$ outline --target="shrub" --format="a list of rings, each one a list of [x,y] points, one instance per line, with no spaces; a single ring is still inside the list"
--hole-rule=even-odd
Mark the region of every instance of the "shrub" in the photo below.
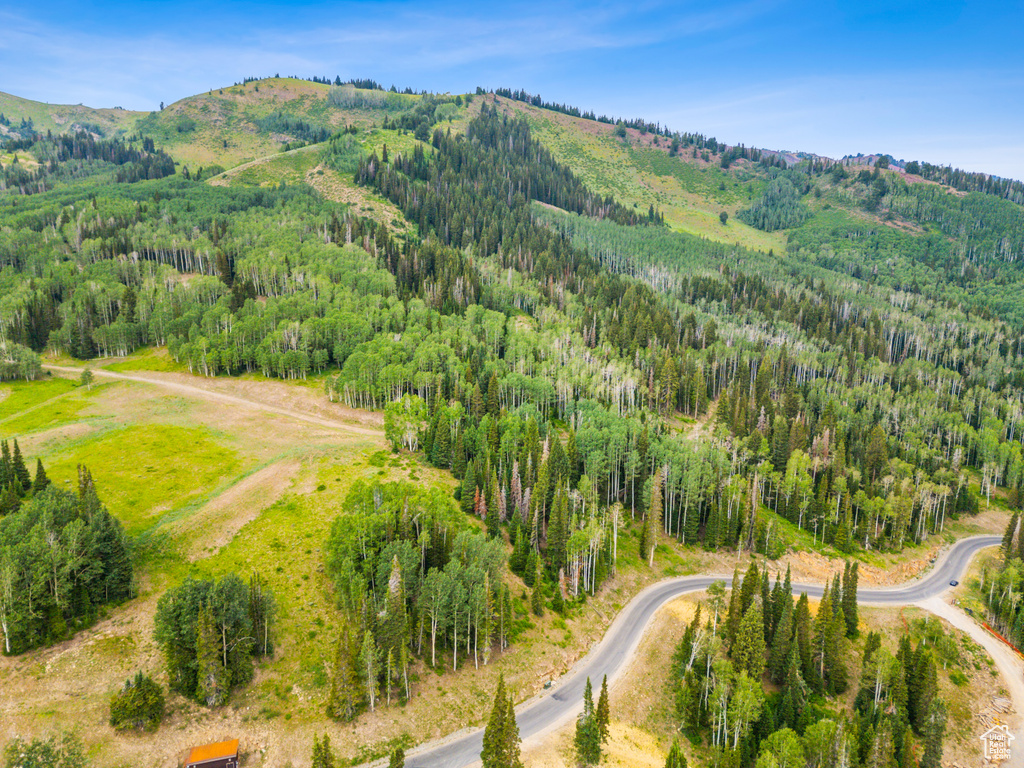
[[[71,734],[64,733],[59,736],[51,736],[46,739],[36,739],[25,741],[17,737],[10,741],[4,751],[5,764],[6,768],[85,768],[88,764],[81,743],[78,738]]]
[[[110,704],[110,725],[116,729],[123,730],[156,731],[165,713],[165,702],[161,686],[150,677],[139,671],[134,678],[130,678],[126,681],[122,690],[113,694]]]

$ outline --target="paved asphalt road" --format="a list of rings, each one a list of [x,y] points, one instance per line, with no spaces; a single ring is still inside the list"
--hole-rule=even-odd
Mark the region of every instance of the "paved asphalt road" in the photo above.
[[[723,580],[729,585],[732,577],[710,576],[681,577],[656,583],[639,593],[617,617],[602,640],[546,695],[530,700],[517,709],[517,720],[523,741],[554,729],[579,713],[587,676],[597,685],[606,673],[610,682],[625,669],[651,619],[665,603],[687,593],[702,591],[715,581]],[[1001,544],[1001,536],[975,536],[958,541],[925,577],[896,588],[860,589],[858,593],[859,602],[866,605],[908,605],[943,592],[951,580],[960,579],[972,557],[981,549]],[[461,733],[408,755],[406,761],[407,768],[460,768],[478,762],[482,744],[482,728],[469,732]],[[793,584],[794,593],[806,592],[810,597],[821,597],[823,585]]]

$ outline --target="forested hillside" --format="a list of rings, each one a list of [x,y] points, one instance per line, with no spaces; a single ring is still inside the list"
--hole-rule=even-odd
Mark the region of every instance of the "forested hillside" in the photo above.
[[[409,393],[425,403],[423,444],[434,462],[464,479],[463,506],[499,509],[543,546],[561,487],[577,500],[582,475],[600,500],[587,516],[620,502],[642,516],[651,481],[663,483],[667,505],[660,526],[683,541],[727,542],[775,552],[786,546],[770,516],[776,513],[840,548],[898,546],[940,530],[946,517],[976,509],[969,473],[978,472],[983,496],[1004,484],[1017,504],[1021,482],[1021,339],[992,306],[973,314],[954,301],[959,289],[939,275],[928,297],[897,274],[864,278],[809,263],[801,229],[786,255],[762,254],[670,232],[654,208],[642,214],[592,192],[532,138],[528,124],[485,106],[462,133],[436,129],[429,145],[360,160],[353,177],[392,201],[415,226],[419,237],[394,239],[386,229],[302,188],[243,190],[213,188],[185,179],[107,186],[87,181],[5,206],[2,333],[6,342],[39,353],[51,348],[81,358],[126,354],[143,345],[163,345],[203,376],[248,371],[288,378],[327,373],[327,392],[353,406],[378,408]],[[1015,265],[1014,231],[981,217],[975,258],[995,270]],[[698,444],[675,434],[673,414],[701,418],[714,403],[720,438]],[[944,243],[948,261],[960,258],[947,242],[881,228],[878,233],[925,248]],[[572,502],[564,511],[565,540],[590,525]],[[602,511],[588,540],[610,541],[614,515]],[[780,175],[789,196],[821,175]],[[844,241],[864,243],[843,230],[822,248],[841,255]],[[910,192],[878,175],[872,183],[896,199]],[[510,503],[514,485],[535,496],[520,510]],[[562,443],[573,449],[564,466],[550,466]],[[558,551],[552,575],[564,566]]]
[[[36,378],[50,353],[88,361],[160,346],[194,375],[316,380],[329,400],[385,412],[386,433],[396,451],[413,451],[458,481],[453,500],[406,487],[360,485],[349,497],[323,548],[341,617],[330,713],[347,720],[387,699],[408,700],[410,657],[436,668],[483,663],[516,639],[509,570],[531,591],[531,610],[571,611],[616,573],[621,538],[649,568],[662,547],[758,552],[774,560],[795,546],[854,557],[918,545],[981,508],[1024,509],[1024,272],[1024,218],[1015,187],[929,171],[924,177],[960,185],[961,193],[893,171],[810,159],[791,167],[778,156],[639,121],[618,122],[521,94],[430,95],[275,79],[219,89],[144,117],[123,137],[99,138],[92,132],[8,136],[0,181],[0,379]],[[627,185],[613,195],[584,156],[571,155],[520,103],[596,127],[650,173],[707,191],[716,228],[747,227],[751,247],[679,231],[671,197],[647,199]],[[329,169],[352,188],[387,201],[402,226],[317,192],[308,183],[206,184],[220,165],[299,146],[312,176]],[[770,675],[781,684],[795,667],[816,693],[840,694],[847,684],[831,661],[797,659],[786,637]],[[756,759],[757,741],[740,725],[731,732],[706,699],[679,703],[690,728],[714,728],[716,746],[730,741],[743,766]],[[3,519],[0,534],[53,506],[70,526],[93,525],[68,494],[18,489],[24,509]],[[721,681],[751,686],[717,648],[701,648],[679,672],[710,692]],[[892,721],[880,717],[877,698],[856,704],[866,728],[908,729],[926,739],[930,701]],[[9,654],[65,636],[56,608],[7,636]],[[794,610],[788,598],[774,602],[760,644],[773,644],[777,622]],[[80,588],[90,599],[65,618],[89,617],[100,599],[91,582]],[[907,647],[899,649],[901,665],[930,664]],[[795,711],[777,721],[804,732]],[[727,633],[733,647],[745,604]],[[763,661],[745,665],[755,682]]]

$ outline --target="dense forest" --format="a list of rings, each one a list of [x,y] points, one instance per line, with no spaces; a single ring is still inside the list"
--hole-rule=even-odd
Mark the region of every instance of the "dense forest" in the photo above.
[[[411,694],[409,667],[414,654],[438,669],[449,661],[454,671],[462,664],[486,665],[494,652],[506,649],[514,634],[514,606],[505,576],[505,549],[503,543],[471,528],[450,497],[437,487],[424,490],[405,483],[365,485],[361,480],[354,485],[332,527],[327,547],[328,568],[335,581],[342,617],[328,714],[349,721],[363,709],[407,700]]]
[[[79,131],[73,134],[45,135],[34,134],[27,138],[8,142],[5,149],[13,153],[13,161],[0,169],[0,192],[19,193],[23,195],[34,194],[51,189],[57,182],[92,176],[112,168],[111,179],[116,183],[133,183],[141,180],[162,178],[175,173],[174,161],[164,152],[155,148],[152,139],[142,138],[135,141],[118,139],[97,139],[91,132]],[[28,152],[33,161],[31,166],[18,161],[18,151]]]
[[[16,441],[12,450],[4,440],[0,457],[0,620],[5,654],[16,654],[38,646],[60,641],[96,620],[102,606],[123,601],[134,594],[135,584],[129,545],[120,523],[101,505],[89,470],[79,465],[78,495],[55,488],[47,477],[42,463],[38,461],[34,478],[30,475]]]
[[[924,768],[940,768],[948,708],[938,695],[937,650],[923,637],[915,648],[905,634],[894,654],[884,647],[880,634],[871,631],[864,640],[859,670],[853,663],[851,638],[858,634],[857,569],[849,563],[827,588],[813,616],[806,593],[794,602],[788,574],[771,585],[769,573],[753,564],[742,579],[735,575],[727,606],[723,582],[709,592],[710,601],[698,608],[675,652],[670,683],[681,728],[696,744],[709,740],[715,765],[772,768],[783,766],[886,766],[916,764]],[[857,693],[849,712],[838,697],[852,687]]]
[[[332,369],[327,391],[352,406],[379,408],[409,393],[423,401],[424,427],[413,436],[436,465],[452,469],[462,482],[460,502],[467,511],[492,510],[545,550],[554,512],[558,542],[587,538],[586,550],[614,550],[619,502],[632,519],[644,513],[653,480],[663,485],[661,527],[684,542],[739,545],[777,554],[787,546],[785,519],[842,549],[901,546],[941,530],[947,518],[976,509],[970,472],[978,471],[984,497],[1003,484],[1019,504],[1022,469],[1020,337],[1002,322],[808,265],[797,251],[780,260],[672,233],[658,225],[657,211],[643,215],[594,194],[536,143],[524,121],[505,118],[485,105],[463,135],[435,130],[430,147],[360,161],[354,175],[393,201],[418,228],[419,239],[395,239],[382,227],[316,197],[307,189],[214,189],[179,179],[113,188],[80,203],[72,190],[40,198],[40,206],[4,212],[13,224],[0,248],[5,288],[0,319],[6,339],[37,352],[52,346],[82,358],[126,354],[143,344],[167,344],[175,356],[203,375],[257,370],[268,376],[302,377]],[[702,419],[714,402],[719,439],[693,444],[668,426],[673,413]],[[569,564],[557,542],[550,578]],[[594,585],[601,554],[583,580]],[[539,202],[579,214],[568,216],[538,206]]]

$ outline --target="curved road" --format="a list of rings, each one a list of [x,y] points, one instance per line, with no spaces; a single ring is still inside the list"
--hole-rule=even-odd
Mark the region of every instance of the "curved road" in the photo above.
[[[517,719],[523,742],[555,729],[580,712],[586,677],[597,682],[607,673],[610,683],[625,670],[647,627],[657,611],[666,603],[684,594],[702,591],[716,581],[731,583],[731,576],[700,575],[676,578],[656,583],[642,591],[622,610],[600,642],[548,694],[536,697],[517,708]],[[948,588],[950,581],[961,577],[973,556],[981,549],[1001,544],[1001,536],[987,535],[963,539],[954,544],[924,578],[893,588],[858,589],[858,602],[865,605],[909,605],[938,595]],[[407,768],[461,768],[479,761],[483,729],[461,732],[410,752],[405,759]],[[805,592],[811,597],[821,597],[824,585],[792,584],[794,594]]]

